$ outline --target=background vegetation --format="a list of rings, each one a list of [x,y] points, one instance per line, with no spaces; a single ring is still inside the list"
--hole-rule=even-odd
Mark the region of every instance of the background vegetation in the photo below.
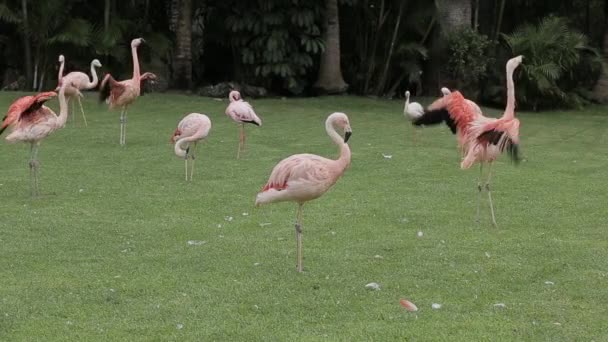
[[[54,88],[56,81],[57,56],[61,53],[67,56],[67,70],[85,69],[92,58],[100,58],[106,71],[127,76],[131,68],[128,46],[131,38],[144,36],[150,45],[142,51],[144,68],[162,76],[158,90],[170,88],[192,90],[226,81],[263,87],[274,95],[312,95],[320,93],[343,93],[395,97],[408,88],[415,94],[437,95],[440,86],[456,87],[478,101],[504,103],[504,61],[514,54],[526,54],[526,61],[518,75],[518,105],[536,109],[560,106],[581,106],[593,99],[603,101],[608,93],[608,78],[602,77],[601,49],[606,47],[608,0],[541,1],[471,0],[255,0],[200,1],[186,0],[107,0],[95,2],[80,0],[4,0],[0,5],[0,73],[3,85],[9,89],[38,90]]]

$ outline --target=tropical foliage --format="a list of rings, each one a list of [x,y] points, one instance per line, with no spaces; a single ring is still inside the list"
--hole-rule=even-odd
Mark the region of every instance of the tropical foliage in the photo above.
[[[518,28],[510,35],[505,35],[505,39],[514,55],[522,54],[526,57],[522,68],[521,81],[518,85],[517,97],[521,104],[530,105],[536,109],[540,106],[549,106],[557,103],[572,106],[580,106],[584,100],[585,86],[588,79],[598,72],[601,66],[601,62],[599,52],[589,46],[587,36],[568,27],[567,20],[560,17],[550,16],[543,19],[536,25],[526,24]]]
[[[313,94],[324,70],[337,70],[351,93],[389,97],[398,96],[408,89],[415,94],[438,94],[438,89],[444,85],[461,89],[467,96],[481,101],[504,102],[504,61],[514,54],[524,54],[526,58],[518,82],[520,104],[535,107],[551,105],[569,106],[584,104],[602,69],[597,51],[603,44],[608,21],[608,0],[540,1],[513,0],[507,1],[338,0],[339,10],[332,12],[329,0],[229,0],[225,1],[165,0],[96,1],[74,0],[4,0],[0,5],[0,73],[3,87],[19,78],[18,89],[50,89],[56,84],[57,55],[66,54],[67,69],[85,69],[92,58],[100,58],[106,70],[123,77],[131,68],[129,43],[132,38],[144,37],[148,43],[141,52],[143,67],[154,72],[174,88],[195,88],[226,81],[265,87],[272,94]],[[326,29],[339,22],[339,34]],[[537,19],[547,14],[552,14],[539,23]]]

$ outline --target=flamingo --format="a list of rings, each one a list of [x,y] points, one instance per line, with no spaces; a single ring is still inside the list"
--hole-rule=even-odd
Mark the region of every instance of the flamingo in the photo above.
[[[54,92],[46,92],[31,96],[27,96],[19,98],[10,106],[6,115],[0,128],[0,135],[6,128],[11,127],[11,133],[5,138],[9,143],[22,142],[26,142],[30,144],[30,152],[31,156],[29,164],[30,168],[31,188],[32,196],[35,197],[39,194],[38,189],[38,171],[40,164],[37,158],[38,151],[41,141],[59,128],[63,128],[66,122],[68,113],[67,105],[65,95],[66,87],[74,86],[64,82],[59,92],[60,113],[58,117],[50,108],[43,106],[45,102],[58,95]]]
[[[186,181],[188,181],[188,158],[192,159],[190,175],[190,181],[192,181],[194,168],[195,154],[198,141],[205,139],[208,135],[211,128],[211,122],[207,115],[196,113],[190,113],[180,121],[176,130],[171,138],[171,142],[175,144],[175,154],[179,157],[185,159]],[[190,143],[194,143],[194,147],[191,149]]]
[[[106,101],[109,105],[110,109],[117,107],[121,107],[121,116],[120,120],[121,124],[120,145],[126,145],[126,131],[127,107],[135,101],[139,95],[142,87],[141,83],[151,79],[151,83],[157,78],[155,74],[147,72],[140,76],[140,70],[138,58],[137,49],[141,44],[146,42],[143,38],[137,38],[132,40],[131,44],[131,48],[133,63],[133,75],[131,79],[120,81],[116,81],[110,74],[106,74],[101,83],[100,90],[100,101]]]
[[[237,154],[237,159],[239,159],[241,151],[244,151],[245,143],[245,123],[250,123],[258,126],[262,126],[262,121],[256,114],[251,105],[247,102],[243,101],[240,92],[232,90],[229,94],[229,98],[230,102],[225,112],[230,118],[238,124],[240,124],[240,139]]]
[[[405,99],[404,112],[403,110],[404,115],[409,121],[413,121],[421,117],[424,113],[424,109],[420,103],[414,102],[410,103],[410,94],[409,90],[405,92]],[[414,144],[415,142],[415,130],[413,130],[412,137]]]
[[[480,206],[483,180],[483,165],[488,163],[488,172],[485,183],[485,188],[487,192],[493,225],[497,228],[490,187],[491,172],[492,163],[506,150],[515,163],[519,162],[519,120],[515,118],[515,94],[513,76],[514,71],[522,62],[524,56],[520,55],[509,60],[506,65],[507,83],[507,105],[501,118],[489,118],[477,113],[458,91],[452,92],[431,104],[423,116],[412,124],[418,125],[423,124],[437,124],[445,121],[454,133],[458,133],[460,146],[466,151],[460,165],[461,169],[467,169],[476,163],[480,163],[480,173],[478,183],[477,221],[479,219]]]
[[[330,189],[344,173],[351,160],[351,152],[347,143],[352,131],[347,114],[337,112],[328,116],[325,126],[327,133],[333,142],[339,146],[340,156],[336,161],[312,154],[297,154],[286,158],[279,162],[273,169],[267,183],[257,195],[255,203],[258,206],[269,203],[289,201],[298,203],[298,207],[295,226],[297,249],[297,272],[303,272],[302,257],[302,208],[305,203],[321,196]],[[344,133],[343,139],[338,130]]]
[[[98,76],[95,68],[101,67],[102,65],[98,59],[92,60],[90,67],[92,78],[92,80],[89,79],[88,75],[82,72],[71,72],[62,77],[65,60],[64,56],[60,54],[59,59],[61,65],[59,70],[58,87],[54,90],[58,92],[63,82],[67,82],[75,86],[66,88],[66,94],[68,98],[68,103],[74,96],[78,101],[84,121],[86,127],[87,125],[86,117],[85,115],[79,94],[81,90],[88,90],[97,87],[98,83]],[[72,116],[74,112],[72,107]]]
[[[479,106],[474,102],[468,99],[465,99],[465,100],[470,107],[473,112],[478,115],[483,116],[483,114]],[[441,91],[444,97],[445,96],[449,95],[451,93],[450,89],[446,87],[443,87],[442,86]]]

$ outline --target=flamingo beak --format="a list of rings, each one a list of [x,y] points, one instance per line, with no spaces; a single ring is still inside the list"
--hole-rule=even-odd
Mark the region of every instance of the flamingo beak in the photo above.
[[[345,132],[344,143],[347,143],[349,139],[352,134],[352,131],[347,131]]]

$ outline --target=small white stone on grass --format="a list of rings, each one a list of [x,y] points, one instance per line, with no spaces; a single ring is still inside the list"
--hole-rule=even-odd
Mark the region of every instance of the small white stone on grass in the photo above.
[[[79,191],[81,194],[84,190],[85,189],[79,189]]]
[[[332,231],[331,230],[331,235],[336,235],[336,232]]]
[[[180,323],[179,322],[176,326],[177,329],[179,330],[183,329],[184,325]]]
[[[374,258],[377,259],[382,259],[384,258],[380,255],[375,255]]]
[[[217,228],[222,228],[222,226],[223,225],[219,224],[218,223]]]
[[[382,153],[382,156],[386,159],[392,159],[392,155],[389,155]]]
[[[433,308],[431,309],[440,309],[442,306],[442,304],[437,303],[433,303],[431,307]]]
[[[494,307],[499,308],[506,308],[506,305],[503,303],[497,303],[493,305]]]
[[[246,212],[244,212],[243,211],[242,216],[247,216],[250,214]]]
[[[545,281],[545,285],[554,285],[554,282],[550,281]]]
[[[273,224],[271,223],[259,223],[259,226],[262,227],[267,226]]]
[[[554,322],[553,324],[557,326],[561,326],[562,324],[558,322]]]
[[[260,264],[261,263],[258,262],[254,263],[254,266],[259,266]]]
[[[491,256],[488,252],[485,252],[485,256],[488,258],[492,257]]]
[[[188,239],[187,244],[193,246],[198,246],[202,245],[206,243],[206,241],[194,240],[189,240]]]
[[[417,233],[417,237],[423,237],[423,232],[422,231],[418,231]]]
[[[231,222],[233,219],[233,217],[231,216],[226,216],[225,219],[226,221]]]
[[[377,283],[373,282],[365,285],[365,288],[371,290],[380,290],[380,285]]]

